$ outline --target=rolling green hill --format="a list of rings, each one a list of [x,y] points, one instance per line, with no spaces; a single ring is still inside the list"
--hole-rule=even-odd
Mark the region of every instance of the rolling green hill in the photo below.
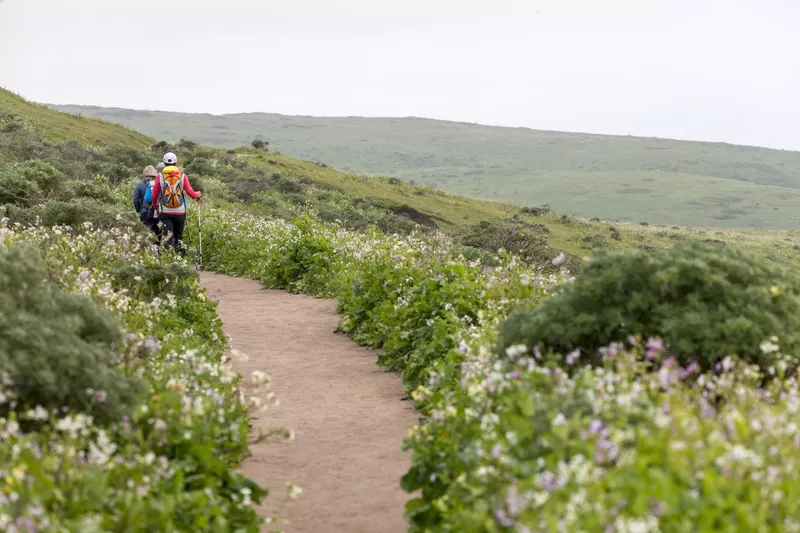
[[[146,148],[153,144],[153,140],[140,133],[105,120],[57,112],[45,106],[29,102],[16,94],[4,89],[0,88],[0,124],[7,122],[13,117],[23,117],[29,126],[45,139],[52,141],[61,141],[74,140],[90,143],[120,144],[133,148]]]
[[[523,233],[539,244],[543,254],[550,255],[562,250],[578,257],[586,257],[601,249],[647,249],[665,247],[684,240],[699,240],[737,245],[786,263],[800,265],[800,239],[797,231],[702,228],[685,228],[576,218],[545,209],[530,209],[508,202],[488,200],[453,194],[428,186],[416,185],[393,178],[364,176],[340,171],[328,165],[246,147],[230,150],[182,143],[175,146],[162,144],[140,149],[132,146],[150,146],[156,141],[128,129],[101,121],[83,119],[32,104],[10,93],[0,91],[0,117],[13,117],[0,122],[0,178],[17,163],[30,160],[33,154],[56,165],[67,179],[84,179],[99,174],[110,178],[120,196],[127,204],[136,174],[143,165],[155,162],[166,149],[175,149],[198,187],[205,191],[210,201],[229,206],[238,206],[260,214],[289,217],[301,206],[310,207],[324,220],[338,220],[352,229],[376,224],[388,231],[406,231],[412,221],[427,227],[435,227],[472,246],[493,248],[518,240]],[[72,218],[91,215],[96,203],[75,209],[68,194],[61,201]],[[49,215],[47,209],[41,212],[34,210],[27,214],[60,223],[58,210]],[[102,149],[77,149],[70,144],[77,140],[79,144],[100,142],[107,146]],[[125,152],[117,148],[118,144],[129,147]],[[743,187],[766,187],[743,183]]]
[[[446,191],[531,206],[550,205],[557,211],[582,216],[651,223],[738,228],[758,227],[800,229],[800,152],[712,143],[505,128],[424,119],[320,118],[258,113],[220,116],[75,106],[55,106],[59,109],[118,122],[158,138],[172,139],[189,138],[201,143],[224,147],[240,146],[260,137],[269,141],[273,149],[302,158],[321,161],[345,171],[386,175],[431,185]]]

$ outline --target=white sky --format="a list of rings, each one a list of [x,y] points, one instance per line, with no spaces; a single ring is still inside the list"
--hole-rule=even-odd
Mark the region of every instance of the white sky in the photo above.
[[[419,116],[498,125],[734,142],[800,150],[800,0],[93,0],[0,0],[0,85],[36,101],[178,111],[220,113],[257,111],[326,116]]]

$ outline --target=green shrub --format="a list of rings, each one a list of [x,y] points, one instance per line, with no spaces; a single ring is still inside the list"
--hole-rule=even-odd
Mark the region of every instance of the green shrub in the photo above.
[[[97,227],[107,228],[117,226],[131,226],[136,227],[140,224],[133,215],[121,210],[117,205],[102,204],[87,198],[77,198],[69,201],[56,200],[28,208],[21,208],[13,205],[5,206],[5,215],[10,221],[20,223],[24,225],[34,225],[38,222],[44,226],[68,225],[80,229],[86,221]],[[0,214],[4,210],[0,208]]]
[[[211,159],[204,157],[194,157],[191,161],[186,164],[185,169],[186,173],[192,176],[192,183],[194,187],[195,176],[197,175],[210,176],[214,174],[215,170],[213,161]]]
[[[39,160],[34,160],[10,166],[0,174],[0,204],[12,204],[22,206],[29,206],[56,195],[61,187],[64,176],[57,168],[50,164]]]
[[[180,300],[187,298],[192,294],[193,288],[187,281],[198,277],[195,269],[189,265],[159,263],[150,265],[124,264],[113,269],[109,272],[115,288],[119,290],[129,288],[132,295],[138,298],[151,299],[158,297],[163,298],[167,295],[173,295]]]
[[[774,363],[774,354],[761,348],[762,343],[773,336],[779,336],[781,348],[787,353],[797,353],[800,346],[800,283],[795,275],[762,259],[740,251],[694,243],[651,252],[605,253],[589,263],[578,278],[534,311],[520,311],[512,315],[501,328],[500,343],[503,349],[513,345],[539,346],[563,353],[580,348],[583,362],[600,363],[599,349],[613,342],[622,341],[630,334],[662,338],[671,353],[685,364],[696,360],[703,368],[710,368],[723,357],[734,354],[765,369]]]
[[[518,222],[510,221],[496,222],[482,221],[466,229],[457,239],[460,244],[486,250],[495,253],[502,249],[529,259],[537,255],[537,251],[543,248],[547,248],[547,235],[526,227]]]
[[[122,348],[121,327],[111,313],[98,307],[88,298],[62,291],[48,282],[48,273],[40,256],[32,250],[15,247],[10,249],[0,248],[0,370],[8,377],[17,409],[35,408],[38,404],[49,409],[67,407],[74,411],[91,413],[98,421],[111,421],[123,415],[136,400],[140,388],[137,380],[121,372],[115,367]],[[4,417],[8,412],[6,403],[0,410]],[[86,391],[98,391],[99,397]]]
[[[27,180],[21,175],[10,170],[6,170],[0,173],[0,204],[9,204],[19,206],[30,206],[40,201],[41,197],[41,190],[36,182]]]

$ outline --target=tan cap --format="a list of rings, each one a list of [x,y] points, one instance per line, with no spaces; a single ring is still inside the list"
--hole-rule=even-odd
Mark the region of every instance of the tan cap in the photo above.
[[[143,171],[142,172],[142,177],[156,177],[157,175],[156,169],[151,165],[146,167],[145,167]]]

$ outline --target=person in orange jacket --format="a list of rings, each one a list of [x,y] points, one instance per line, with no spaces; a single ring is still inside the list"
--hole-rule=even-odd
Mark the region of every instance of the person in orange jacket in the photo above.
[[[199,201],[201,197],[201,193],[193,190],[188,177],[177,165],[177,157],[174,153],[168,152],[163,159],[165,166],[157,176],[152,192],[154,206],[158,206],[159,220],[163,226],[163,235],[166,240],[165,245],[166,249],[176,248],[179,254],[185,257],[185,249],[183,243],[183,235],[186,218],[186,195]]]

